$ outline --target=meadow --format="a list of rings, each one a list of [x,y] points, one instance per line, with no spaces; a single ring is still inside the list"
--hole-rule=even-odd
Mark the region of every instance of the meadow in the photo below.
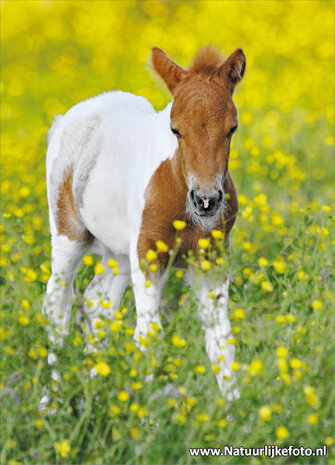
[[[317,448],[327,445],[328,457],[278,457],[272,461],[277,464],[335,464],[334,365],[334,145],[334,3],[329,1],[71,1],[1,1],[1,10],[1,248],[1,440],[1,464],[180,464],[203,463],[232,464],[269,464],[268,457],[190,457],[188,447],[258,446],[273,445]],[[232,141],[230,168],[239,196],[240,211],[231,236],[231,274],[229,311],[236,348],[235,370],[242,398],[228,404],[221,396],[214,375],[218,367],[209,365],[195,303],[181,270],[171,269],[160,312],[166,336],[160,341],[154,331],[146,337],[147,354],[143,354],[132,341],[135,324],[135,306],[130,285],[113,322],[102,322],[100,336],[107,346],[93,355],[84,352],[85,338],[73,320],[65,346],[59,350],[61,382],[48,410],[41,411],[39,403],[45,387],[54,388],[47,362],[48,342],[41,307],[46,283],[50,274],[50,241],[45,176],[46,134],[55,114],[66,112],[73,104],[107,90],[120,89],[147,97],[159,111],[171,100],[168,91],[146,68],[151,46],[159,46],[186,68],[197,49],[208,42],[218,46],[227,57],[237,46],[244,48],[248,70],[234,97],[239,116],[239,128]],[[100,272],[98,255],[85,257],[74,285],[81,293],[96,271]],[[87,374],[93,366],[99,374],[91,380]]]

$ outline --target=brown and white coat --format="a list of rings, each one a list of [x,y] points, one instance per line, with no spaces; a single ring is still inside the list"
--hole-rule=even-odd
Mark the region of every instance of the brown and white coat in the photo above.
[[[133,282],[137,314],[135,341],[146,335],[152,323],[160,324],[158,311],[162,284],[167,261],[167,254],[159,253],[157,278],[150,287],[145,286],[146,276],[140,268],[140,262],[149,249],[155,249],[155,241],[162,240],[171,248],[176,234],[172,224],[175,219],[184,221],[188,224],[181,234],[182,243],[175,263],[183,265],[181,254],[190,249],[197,251],[199,238],[210,236],[212,229],[223,229],[227,241],[237,213],[237,195],[228,167],[231,137],[237,126],[237,113],[232,98],[234,87],[242,79],[245,68],[245,57],[242,50],[238,48],[225,62],[215,49],[207,47],[198,52],[190,69],[186,70],[178,66],[160,49],[152,48],[152,66],[164,80],[173,96],[173,102],[158,114],[145,98],[122,92],[108,92],[78,104],[63,116],[57,118],[50,131],[47,158],[47,180],[52,242],[52,274],[48,283],[43,309],[50,323],[48,328],[50,340],[55,344],[62,344],[74,299],[73,280],[78,266],[84,255],[91,252],[100,253],[105,272],[95,277],[86,290],[84,300],[95,301],[95,306],[87,308],[93,330],[100,314],[111,319],[129,282]],[[213,282],[204,277],[198,278],[190,277],[199,303],[199,313],[205,333],[207,351],[212,363],[219,363],[221,368],[217,376],[220,389],[229,398],[238,396],[234,375],[230,365],[234,360],[234,346],[227,343],[231,333],[227,307],[228,295],[228,276],[223,276],[220,281]],[[110,257],[118,262],[119,274],[115,275],[107,264]],[[112,303],[111,308],[103,309],[99,304],[99,297]],[[50,363],[56,359],[52,352],[49,357]],[[208,297],[209,292],[215,295],[214,299]]]

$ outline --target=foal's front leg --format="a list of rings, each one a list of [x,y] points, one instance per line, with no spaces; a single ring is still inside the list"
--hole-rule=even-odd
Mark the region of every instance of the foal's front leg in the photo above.
[[[137,344],[141,345],[141,338],[145,338],[152,324],[157,324],[159,328],[162,328],[159,316],[159,307],[161,291],[160,281],[158,277],[154,283],[149,281],[139,266],[139,261],[136,248],[136,243],[131,248],[131,253],[130,257],[131,265],[131,275],[136,307],[137,320],[134,338]]]
[[[204,277],[192,280],[197,299],[199,303],[199,315],[203,324],[203,328],[205,333],[206,349],[209,357],[212,364],[219,364],[220,370],[216,375],[220,390],[225,397],[229,400],[240,397],[236,382],[235,374],[230,365],[234,362],[235,352],[235,347],[231,342],[232,338],[231,327],[228,315],[228,296],[229,282],[228,277],[221,285],[212,282]]]

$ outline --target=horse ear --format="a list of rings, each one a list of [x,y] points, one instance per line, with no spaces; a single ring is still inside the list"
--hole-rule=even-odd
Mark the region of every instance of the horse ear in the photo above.
[[[214,74],[216,78],[217,77],[225,82],[232,94],[235,87],[238,82],[240,82],[243,77],[245,71],[246,63],[246,59],[243,51],[240,47],[233,52]]]
[[[155,70],[161,77],[165,82],[172,95],[178,83],[189,73],[179,66],[173,61],[168,57],[164,51],[157,47],[152,47],[152,64]]]

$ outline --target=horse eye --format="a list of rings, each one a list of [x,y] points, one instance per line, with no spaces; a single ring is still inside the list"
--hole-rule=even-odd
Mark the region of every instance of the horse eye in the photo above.
[[[171,126],[171,130],[174,135],[176,135],[176,137],[181,138],[182,136],[180,132],[176,129],[172,127]]]
[[[237,130],[238,126],[239,125],[235,125],[235,126],[231,128],[228,134],[229,135],[231,135]]]

